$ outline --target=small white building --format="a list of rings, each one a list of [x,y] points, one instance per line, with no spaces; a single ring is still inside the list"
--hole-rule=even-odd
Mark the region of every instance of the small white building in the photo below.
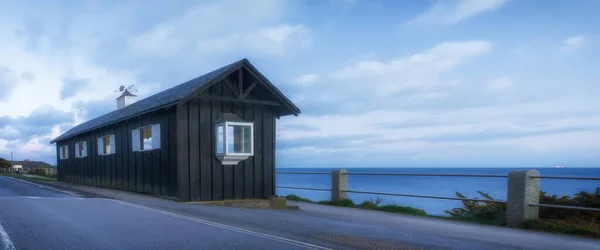
[[[16,171],[22,171],[23,169],[22,165],[13,165],[13,170]]]

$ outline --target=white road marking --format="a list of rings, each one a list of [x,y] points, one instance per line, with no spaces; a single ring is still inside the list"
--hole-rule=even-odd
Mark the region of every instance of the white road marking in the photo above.
[[[105,199],[126,205],[149,211],[156,212],[165,215],[187,220],[198,223],[241,233],[273,240],[276,241],[290,244],[303,247],[310,249],[315,249],[330,250],[332,249],[324,247],[303,242],[290,239],[267,234],[257,232],[235,227],[213,222],[200,219],[188,216],[181,215],[174,213],[160,210],[139,205],[119,200]]]
[[[1,249],[6,250],[16,250],[11,240],[1,223],[0,224],[0,243],[3,245],[0,245],[0,247],[4,247]]]

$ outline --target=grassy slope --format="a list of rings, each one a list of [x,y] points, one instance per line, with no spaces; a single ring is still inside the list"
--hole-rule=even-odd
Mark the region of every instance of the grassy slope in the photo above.
[[[395,205],[389,205],[379,206],[371,201],[366,201],[360,204],[356,205],[353,201],[348,199],[337,202],[327,201],[323,201],[315,202],[311,200],[294,195],[287,195],[286,200],[314,203],[363,209],[380,211],[419,216],[423,216],[472,223],[500,226],[504,226],[504,219],[502,218],[488,220],[474,217],[475,216],[456,216],[450,217],[429,215],[423,210],[415,208]],[[540,220],[527,223],[525,228],[535,230],[556,233],[579,235],[588,236],[596,238],[600,238],[600,234],[598,231],[598,226],[580,225],[580,223],[559,222],[555,221]]]

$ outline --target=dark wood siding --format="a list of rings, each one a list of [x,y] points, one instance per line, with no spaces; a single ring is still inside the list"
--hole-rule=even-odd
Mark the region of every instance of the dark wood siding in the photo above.
[[[147,193],[174,196],[177,192],[172,186],[174,181],[171,174],[177,162],[173,153],[176,152],[175,137],[170,135],[175,133],[175,108],[148,114],[85,133],[62,141],[57,142],[58,176],[60,181]],[[144,126],[152,125],[161,124],[161,148],[150,151],[140,152],[132,152],[132,130]],[[106,135],[115,135],[115,154],[105,155],[98,155],[97,138]],[[81,158],[75,158],[75,142],[87,141],[87,157]],[[69,159],[60,160],[59,148],[64,145],[69,145]]]
[[[178,143],[178,182],[185,178],[179,185],[182,199],[188,196],[190,200],[216,200],[240,198],[266,198],[274,194],[275,190],[274,176],[275,138],[275,119],[274,112],[270,107],[255,104],[237,103],[197,99],[178,107],[177,117],[178,127],[177,133]],[[214,124],[223,112],[233,113],[245,120],[254,122],[254,155],[234,166],[224,166],[216,159],[214,149],[215,141]],[[205,92],[213,96],[236,97],[230,88],[221,83],[213,86]],[[181,150],[185,147],[189,150]]]
[[[228,86],[221,81],[200,94],[205,96],[169,108],[136,117],[61,141],[57,142],[57,159],[59,146],[69,144],[69,159],[58,160],[59,178],[62,181],[161,195],[177,196],[180,200],[218,200],[240,198],[266,198],[275,194],[275,123],[279,107],[260,101],[269,100],[270,93],[263,87],[257,86],[244,100],[240,100],[240,86],[233,80],[233,86]],[[254,122],[254,155],[234,166],[223,166],[215,156],[215,139],[214,123],[224,113],[233,113],[245,120]],[[132,130],[143,126],[161,124],[161,149],[141,152],[132,152]],[[97,155],[97,137],[115,134],[116,153],[107,156]],[[74,143],[83,140],[88,142],[88,156],[80,159],[74,157]],[[205,98],[207,96],[223,98]],[[254,82],[251,78],[248,82]]]

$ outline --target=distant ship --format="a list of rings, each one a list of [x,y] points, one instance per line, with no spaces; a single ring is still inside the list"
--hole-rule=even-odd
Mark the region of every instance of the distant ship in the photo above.
[[[557,165],[559,166],[555,166],[555,168],[565,168],[565,166]]]

